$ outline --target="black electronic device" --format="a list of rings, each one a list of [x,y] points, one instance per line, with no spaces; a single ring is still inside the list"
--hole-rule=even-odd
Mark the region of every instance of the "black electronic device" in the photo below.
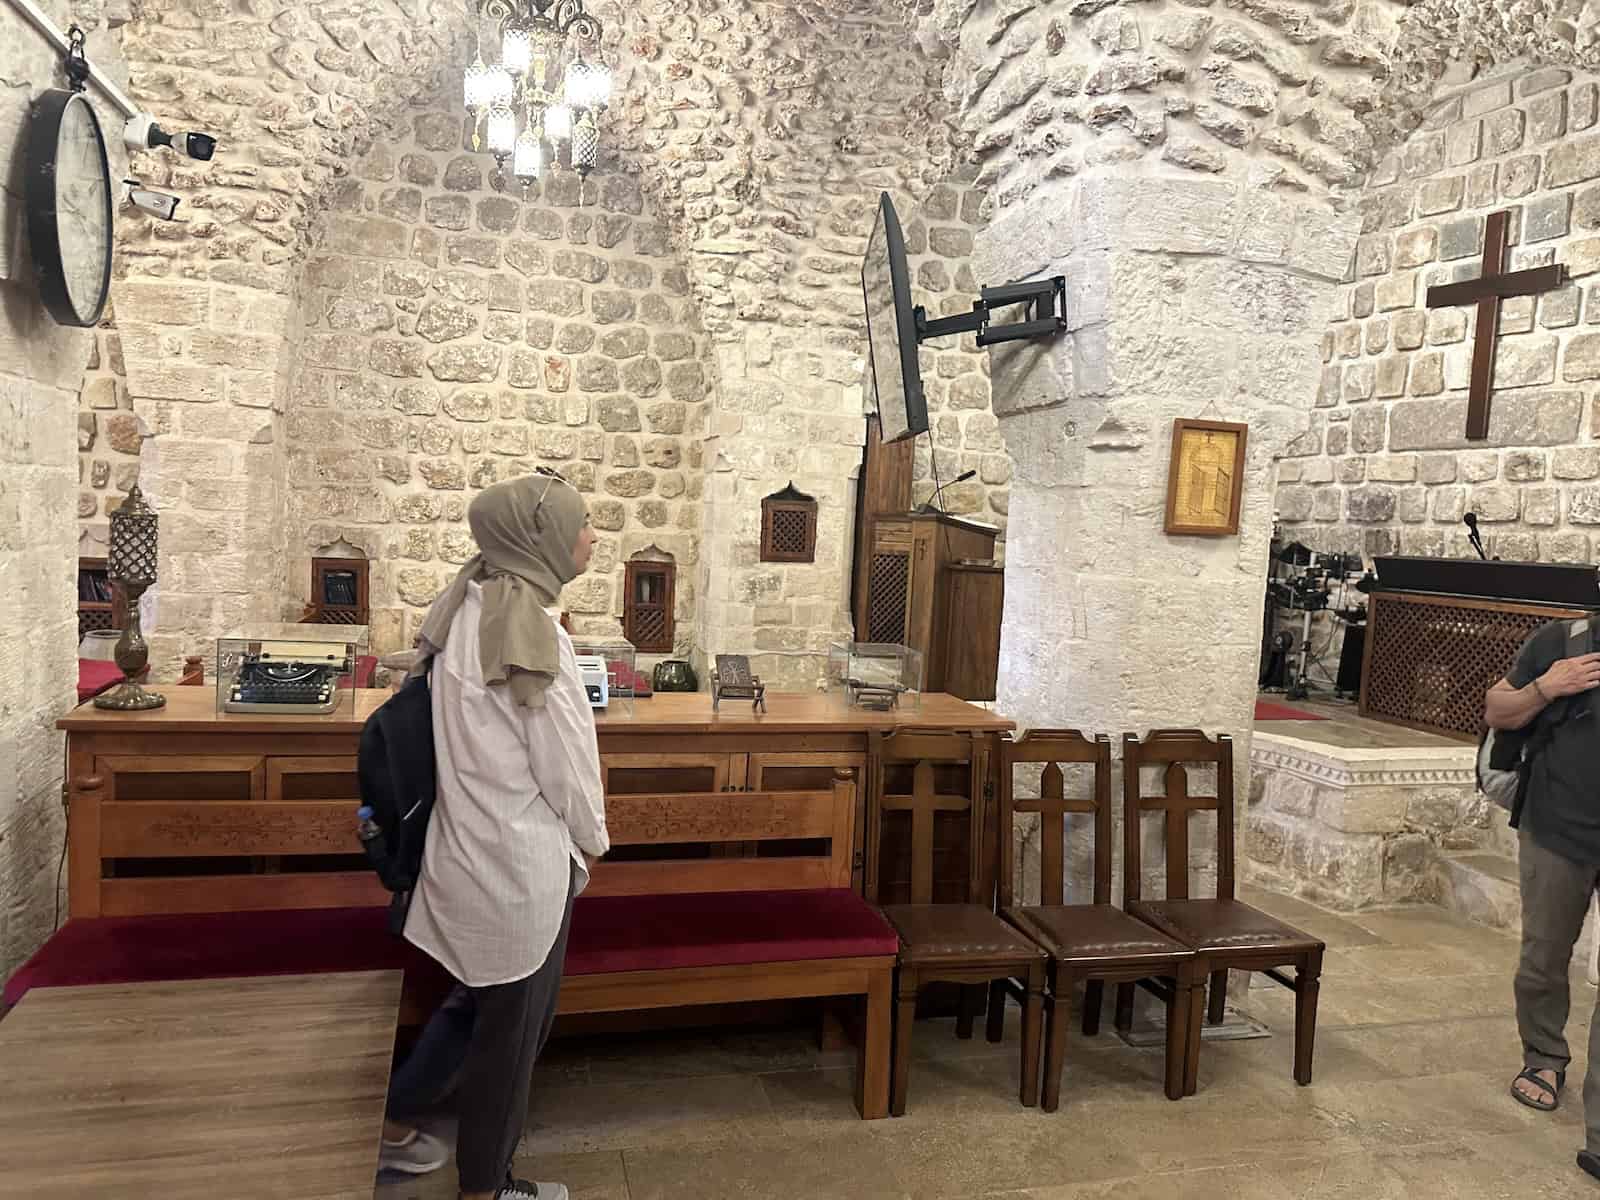
[[[1260,690],[1264,692],[1279,692],[1287,690],[1290,670],[1289,654],[1294,645],[1294,635],[1287,630],[1276,632],[1270,637],[1267,650],[1263,657],[1258,683]]]
[[[1377,591],[1399,591],[1530,603],[1595,611],[1600,609],[1600,578],[1594,565],[1513,562],[1402,556],[1376,558]]]
[[[1470,542],[1476,551],[1481,561],[1489,561],[1489,557],[1486,553],[1478,527],[1478,519],[1476,513],[1472,512],[1464,513],[1463,522],[1469,530],[1468,538]]]
[[[938,503],[942,493],[951,486],[970,480],[977,475],[977,470],[969,469],[956,477],[943,483],[938,486],[928,501],[921,506],[921,512],[943,512]]]
[[[1340,695],[1350,697],[1359,696],[1363,672],[1366,631],[1364,610],[1361,615],[1363,619],[1359,623],[1352,621],[1346,627],[1340,655],[1335,687]]]
[[[226,712],[282,713],[287,714],[323,714],[332,712],[337,705],[337,684],[339,667],[329,663],[271,659],[264,655],[249,655],[241,665],[224,706]]]
[[[904,237],[890,196],[881,194],[878,215],[863,258],[861,277],[866,314],[870,370],[883,443],[889,443],[929,431],[928,413],[918,362],[918,340]]]
[[[983,288],[969,312],[930,319],[924,307],[913,304],[904,236],[891,198],[886,191],[880,195],[878,214],[863,257],[862,280],[872,381],[884,444],[929,431],[927,408],[918,361],[918,345],[934,338],[973,332],[980,347],[1011,341],[1053,336],[1065,330],[1065,276]],[[1017,305],[1029,305],[1030,315],[1024,320],[1002,325],[990,324],[992,310]]]

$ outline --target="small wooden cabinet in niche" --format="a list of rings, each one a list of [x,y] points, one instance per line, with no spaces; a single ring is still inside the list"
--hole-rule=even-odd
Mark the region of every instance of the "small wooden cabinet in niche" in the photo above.
[[[311,562],[311,601],[301,621],[309,623],[363,625],[369,622],[369,561],[364,558],[314,557]]]
[[[815,562],[815,554],[818,506],[816,499],[798,491],[791,481],[785,488],[764,498],[762,504],[761,562]]]
[[[670,653],[673,649],[675,634],[674,600],[675,566],[671,559],[635,558],[626,563],[624,611],[624,636],[640,652]]]

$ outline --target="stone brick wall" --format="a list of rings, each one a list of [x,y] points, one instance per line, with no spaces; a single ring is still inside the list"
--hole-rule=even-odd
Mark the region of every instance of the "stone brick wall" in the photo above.
[[[39,305],[23,221],[23,152],[31,102],[44,89],[63,86],[57,53],[9,7],[0,6],[0,46],[5,46],[0,85],[0,580],[0,629],[0,692],[6,699],[0,710],[0,977],[8,974],[50,934],[56,894],[55,875],[65,833],[61,795],[62,741],[53,724],[75,701],[76,658],[75,571],[77,532],[72,516],[77,466],[74,461],[75,397],[94,346],[94,331],[58,327]],[[121,59],[105,32],[102,5],[85,5],[79,11],[54,0],[42,5],[62,27],[75,18],[94,30],[88,56],[114,76],[121,72]],[[117,147],[122,120],[111,106],[90,93],[112,151],[114,180],[125,165]]]
[[[680,564],[677,596],[683,645],[693,607],[701,474],[699,437],[708,388],[707,344],[682,258],[634,175],[619,165],[591,177],[584,189],[574,173],[553,172],[524,196],[519,187],[498,194],[488,181],[493,159],[471,150],[461,110],[445,106],[418,111],[404,137],[378,142],[337,191],[303,271],[299,311],[303,332],[287,410],[292,596],[306,599],[310,555],[342,541],[372,559],[373,643],[380,652],[407,646],[427,604],[475,549],[465,524],[465,504],[478,489],[542,466],[556,470],[587,494],[599,538],[592,570],[563,599],[585,633],[620,632],[622,563],[653,545]]]
[[[964,185],[941,185],[926,192],[924,204],[907,184],[851,183],[862,175],[840,161],[807,207],[816,214],[792,253],[793,265],[776,273],[781,287],[770,306],[729,322],[715,302],[719,289],[737,287],[738,274],[721,283],[722,264],[700,265],[697,278],[708,293],[720,382],[708,427],[705,550],[701,571],[701,647],[707,653],[753,651],[752,666],[774,687],[810,690],[821,677],[829,642],[849,639],[850,534],[866,412],[872,406],[858,268],[882,190],[890,190],[904,230],[915,299],[935,314],[969,310],[978,288],[969,261],[979,196]],[[968,337],[924,345],[921,361],[940,479],[947,482],[970,467],[980,476],[943,492],[946,508],[1004,527],[1011,467],[989,403],[988,359]],[[790,483],[819,500],[819,532],[815,564],[760,563],[760,499]],[[916,444],[914,499],[929,497],[934,487],[929,440]],[[696,260],[720,252],[695,244]],[[880,117],[879,136],[886,138],[890,122]],[[881,148],[862,157],[888,157]]]
[[[78,394],[78,478],[79,555],[104,558],[109,531],[108,518],[139,477],[139,457],[143,439],[138,420],[134,415],[121,356],[121,340],[115,329],[114,302],[101,329],[96,334]]]
[[[126,37],[142,85],[167,114],[225,127],[225,151],[213,165],[143,162],[147,180],[183,194],[194,223],[184,231],[146,226],[123,237],[127,271],[140,285],[83,389],[83,513],[90,546],[141,455],[144,487],[163,510],[165,541],[155,657],[163,669],[246,617],[298,615],[314,550],[339,544],[374,557],[375,644],[402,645],[423,602],[468,552],[460,516],[473,489],[491,476],[545,461],[591,487],[603,533],[596,571],[566,598],[583,630],[615,630],[623,560],[654,545],[677,559],[681,643],[729,614],[700,604],[712,580],[765,596],[766,645],[757,646],[755,602],[740,607],[715,648],[789,654],[797,636],[822,648],[844,619],[852,477],[860,455],[863,352],[858,267],[878,190],[893,191],[912,240],[919,299],[937,313],[966,309],[978,283],[964,266],[978,207],[968,174],[930,194],[956,161],[930,63],[892,14],[707,6],[694,14],[607,11],[608,45],[618,74],[617,101],[605,122],[606,155],[581,206],[569,175],[522,203],[487,186],[488,156],[466,152],[459,125],[460,27],[437,3],[414,29],[401,7],[379,0],[363,21],[234,15],[219,24],[195,0],[183,0],[166,33],[137,19]],[[1003,524],[1010,467],[988,406],[986,361],[968,341],[926,350],[926,372],[943,479],[972,467],[980,479],[945,492],[949,508]],[[755,565],[760,497],[791,481],[824,500],[822,549],[816,567]],[[218,528],[221,478],[248,485],[247,520]],[[224,56],[227,82],[195,70],[204,45]],[[919,497],[933,488],[926,449],[918,450]]]
[[[1588,562],[1600,516],[1600,446],[1594,445],[1593,402],[1600,370],[1600,290],[1594,287],[1600,256],[1600,142],[1596,79],[1549,68],[1490,77],[1440,97],[1421,128],[1380,164],[1361,203],[1363,230],[1335,319],[1323,340],[1324,368],[1311,427],[1281,466],[1278,511],[1291,535],[1325,551],[1471,556],[1461,517],[1476,511],[1491,553],[1507,559]],[[1487,212],[1512,209],[1510,269],[1564,262],[1573,281],[1554,293],[1505,301],[1497,347],[1490,438],[1475,444],[1464,438],[1474,309],[1425,309],[1426,288],[1479,274]]]
[[[495,193],[487,177],[493,161],[470,149],[460,108],[437,104],[418,111],[402,137],[378,142],[338,188],[307,258],[299,290],[299,339],[285,428],[291,517],[289,595],[304,601],[311,554],[342,544],[373,559],[373,645],[382,652],[407,645],[426,605],[474,548],[464,522],[465,503],[482,486],[541,465],[556,469],[587,493],[600,537],[592,570],[563,597],[580,633],[619,634],[625,562],[642,552],[664,551],[677,562],[677,654],[779,650],[836,636],[848,574],[849,502],[825,504],[817,565],[831,576],[825,603],[799,606],[776,597],[741,636],[738,622],[695,638],[700,596],[710,573],[701,562],[704,487],[749,465],[770,493],[792,480],[805,491],[831,486],[846,498],[861,442],[859,258],[875,211],[871,184],[836,200],[818,185],[803,207],[834,214],[794,235],[805,266],[791,286],[839,315],[751,332],[752,320],[720,325],[723,341],[739,338],[741,373],[764,353],[781,384],[728,383],[702,319],[709,270],[742,261],[734,247],[679,249],[664,215],[627,157],[612,160],[581,189],[576,175],[557,171],[529,192]],[[1009,467],[989,406],[986,361],[969,339],[925,351],[928,400],[945,481],[970,467],[981,476],[945,492],[949,508],[1003,523]],[[928,193],[925,206],[899,191],[918,300],[936,313],[967,308],[978,290],[968,263],[978,196],[948,184]],[[736,540],[759,538],[759,495],[742,495],[713,537],[713,561],[732,557]],[[925,443],[918,453],[918,498],[932,492],[931,465]],[[856,416],[805,415],[845,401]],[[751,569],[763,579],[799,571],[769,566]]]

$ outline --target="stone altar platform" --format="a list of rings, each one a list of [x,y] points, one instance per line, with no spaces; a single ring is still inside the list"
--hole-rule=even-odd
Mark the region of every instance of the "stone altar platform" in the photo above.
[[[1462,911],[1453,894],[1471,885],[1458,868],[1463,861],[1506,859],[1514,865],[1515,843],[1504,813],[1476,792],[1474,777],[1475,744],[1359,717],[1353,704],[1310,701],[1293,706],[1326,719],[1257,721],[1252,738],[1250,798],[1244,822],[1243,877],[1341,911],[1406,901],[1434,903]],[[1504,895],[1487,896],[1462,914],[1502,927],[1516,924],[1514,872],[1510,881],[1511,911],[1501,911]]]

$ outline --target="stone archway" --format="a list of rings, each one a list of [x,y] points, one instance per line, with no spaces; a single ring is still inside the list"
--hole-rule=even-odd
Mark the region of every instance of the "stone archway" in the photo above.
[[[604,508],[633,507],[706,549],[686,590],[699,592],[700,641],[725,628],[720,648],[757,649],[756,605],[818,630],[803,647],[773,643],[767,675],[811,684],[828,638],[844,631],[843,567],[851,474],[860,450],[860,332],[854,272],[878,188],[920,197],[958,161],[960,145],[926,62],[893,12],[859,0],[797,5],[711,4],[688,10],[600,5],[620,80],[606,136],[651,210],[652,280],[682,287],[670,322],[694,325],[689,353],[639,367],[635,417],[622,404],[594,468]],[[222,131],[226,163],[209,168],[157,159],[139,164],[149,182],[183,194],[195,221],[188,230],[138,229],[124,246],[116,353],[135,415],[159,438],[191,447],[146,463],[146,490],[170,511],[158,656],[170,662],[244,618],[281,617],[297,588],[285,573],[305,548],[285,540],[283,513],[303,532],[318,521],[297,489],[313,482],[336,488],[356,481],[309,477],[293,446],[320,415],[314,361],[326,313],[305,320],[317,282],[299,273],[305,254],[364,208],[403,203],[403,164],[385,140],[459,85],[465,5],[364,0],[319,21],[297,12],[268,17],[208,0],[187,0],[175,11],[139,8],[125,34],[137,96],[167,117]],[[748,507],[794,477],[832,508],[828,561],[774,573],[754,570]],[[958,285],[970,235],[959,196],[941,199],[936,222],[952,225],[927,278],[935,289]],[[203,545],[240,589],[216,592],[218,573],[186,575],[174,558]],[[648,405],[695,393],[699,403],[653,427]],[[383,525],[398,494],[368,501],[362,524]],[[656,455],[665,493],[626,461]],[[617,598],[584,597],[596,622],[615,616]],[[428,593],[427,570],[408,566],[413,601]],[[309,473],[347,469],[330,454]],[[959,443],[970,416],[958,413],[951,426]],[[370,420],[367,440],[393,437]]]

